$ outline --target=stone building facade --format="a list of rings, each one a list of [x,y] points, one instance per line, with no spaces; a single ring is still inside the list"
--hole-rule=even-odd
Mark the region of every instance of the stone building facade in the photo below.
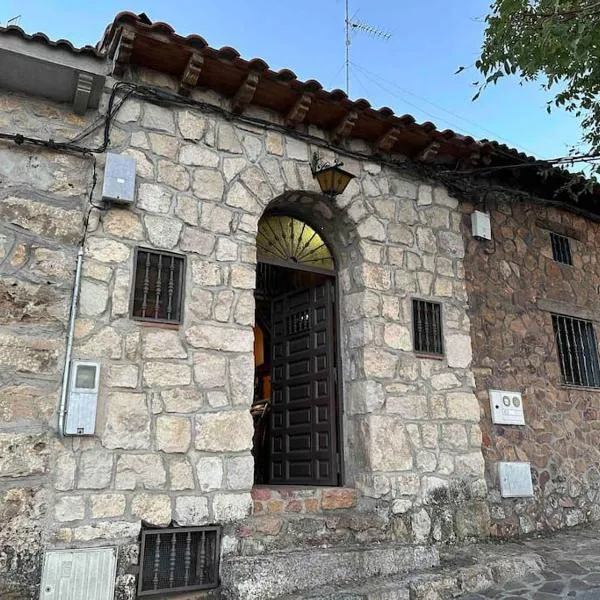
[[[545,206],[542,198],[516,196],[501,192],[489,195],[487,202],[491,218],[493,242],[480,242],[468,237],[465,264],[474,357],[473,365],[477,394],[481,404],[483,449],[490,492],[491,536],[502,538],[571,526],[598,519],[599,462],[598,447],[598,390],[592,387],[565,385],[561,377],[561,367],[552,315],[562,315],[593,322],[597,328],[599,279],[597,255],[599,226],[592,214],[585,217],[559,207]],[[530,461],[534,487],[534,498],[501,499],[497,482],[497,461]],[[492,425],[488,389],[515,390],[522,392],[526,426]],[[557,261],[553,255],[551,237],[554,233],[569,239],[572,265]],[[463,202],[463,209],[468,217],[474,206]],[[463,226],[470,228],[467,217]]]
[[[140,569],[140,532],[149,527],[221,526],[221,578],[224,598],[264,599],[316,585],[436,565],[438,544],[501,535],[582,521],[586,494],[569,492],[576,507],[559,518],[546,513],[566,498],[558,475],[568,468],[593,481],[579,454],[560,466],[549,455],[550,438],[532,423],[525,434],[490,427],[485,401],[488,385],[518,385],[506,366],[516,343],[501,328],[520,336],[530,325],[526,314],[503,323],[490,316],[495,288],[505,301],[509,282],[523,307],[534,301],[523,291],[539,282],[525,265],[540,259],[543,233],[531,241],[522,217],[511,204],[503,204],[491,215],[497,252],[482,253],[463,223],[472,207],[443,185],[435,170],[483,156],[495,162],[506,156],[472,140],[346,98],[342,91],[324,92],[316,82],[299,82],[291,71],[272,72],[262,60],[243,61],[232,48],[212,49],[199,36],[179,37],[166,25],[124,12],[116,18],[97,49],[77,49],[11,28],[0,32],[0,47],[23,59],[22,68],[35,69],[40,60],[75,77],[51,98],[39,90],[9,86],[0,65],[0,132],[13,134],[0,147],[0,596],[11,598],[37,597],[44,554],[53,549],[117,548],[116,599],[135,598]],[[257,485],[254,474],[252,405],[256,388],[257,235],[265,218],[283,213],[315,228],[333,256],[333,330],[337,373],[338,485]],[[94,435],[61,435],[59,414],[75,268],[80,247],[83,260],[71,358],[99,362],[101,375]],[[151,323],[132,318],[138,251],[160,251],[184,259],[181,323]],[[500,501],[492,474],[492,461],[527,455],[539,472],[535,502]],[[560,390],[564,398],[535,413],[535,423],[554,423],[568,440],[585,430],[585,441],[569,452],[582,452],[593,439],[593,407],[586,404],[585,424],[567,406],[569,398],[591,403],[589,394]],[[136,160],[135,202],[130,207],[102,201],[107,151]],[[441,308],[443,352],[436,356],[415,353],[413,300],[431,301]],[[354,177],[342,195],[323,196],[314,175],[313,154],[330,161],[341,159]],[[543,368],[557,378],[554,358],[537,359],[521,346],[519,367],[536,366],[540,380],[531,384],[531,395],[542,393]],[[564,272],[559,294],[567,295],[578,266]],[[566,212],[540,212],[547,220],[573,220]],[[573,417],[569,430],[555,418],[555,408]],[[590,256],[595,229],[586,222]],[[74,91],[75,112],[65,98]]]

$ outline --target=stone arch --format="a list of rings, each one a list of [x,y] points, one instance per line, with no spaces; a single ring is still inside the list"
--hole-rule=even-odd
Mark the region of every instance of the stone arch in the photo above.
[[[353,343],[356,336],[356,327],[360,328],[360,322],[352,324],[348,322],[362,312],[355,307],[363,302],[364,286],[360,275],[364,257],[360,247],[361,237],[357,224],[346,208],[357,203],[364,204],[359,195],[342,208],[337,202],[316,192],[295,190],[284,192],[265,204],[258,221],[264,216],[275,214],[282,214],[293,217],[305,222],[322,236],[333,256],[335,263],[337,307],[336,313],[337,351],[341,367],[340,373],[341,377],[339,388],[341,435],[341,449],[344,459],[342,483],[352,485],[356,479],[357,465],[365,451],[360,439],[356,438],[357,429],[352,419],[352,411],[347,409],[345,400],[358,374],[357,367],[362,361],[360,344]],[[366,206],[357,213],[364,214],[367,210]]]

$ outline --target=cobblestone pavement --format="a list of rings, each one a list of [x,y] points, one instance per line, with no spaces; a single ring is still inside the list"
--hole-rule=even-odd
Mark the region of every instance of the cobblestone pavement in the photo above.
[[[532,573],[521,580],[497,586],[484,592],[462,596],[461,600],[578,600],[600,600],[600,526],[574,530],[551,537],[526,540],[521,543],[526,551],[538,554],[544,561],[546,568],[539,574]]]

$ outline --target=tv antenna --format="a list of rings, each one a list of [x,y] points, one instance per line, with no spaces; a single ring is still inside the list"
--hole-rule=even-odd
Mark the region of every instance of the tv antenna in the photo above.
[[[11,25],[12,24],[17,25],[19,20],[21,19],[21,15],[18,15],[8,20],[6,25],[7,27]]]
[[[374,38],[387,41],[391,38],[391,34],[367,23],[363,21],[356,20],[354,17],[350,17],[349,8],[349,0],[345,0],[345,49],[346,47],[345,58],[346,94],[349,95],[350,71],[350,58],[351,32],[356,31],[361,31],[369,35]]]

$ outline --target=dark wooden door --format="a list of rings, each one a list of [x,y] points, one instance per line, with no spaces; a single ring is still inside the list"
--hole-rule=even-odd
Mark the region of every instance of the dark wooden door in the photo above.
[[[272,301],[272,404],[270,416],[269,484],[338,485],[338,438],[334,348],[334,283],[328,280],[324,284],[284,294]]]

